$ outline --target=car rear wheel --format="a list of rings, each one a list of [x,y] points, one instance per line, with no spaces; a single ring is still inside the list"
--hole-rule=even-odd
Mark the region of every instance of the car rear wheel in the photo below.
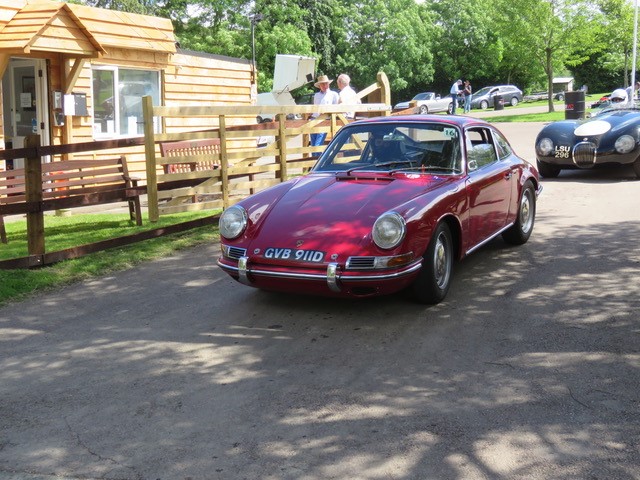
[[[423,257],[422,266],[421,271],[412,286],[412,292],[416,301],[425,304],[436,304],[440,302],[445,298],[451,283],[454,256],[453,251],[453,241],[450,229],[446,223],[442,222],[438,226]]]
[[[422,115],[427,114],[428,114],[428,109],[426,105],[420,105],[418,112],[418,113]]]
[[[535,221],[536,203],[536,196],[534,187],[530,180],[525,183],[521,194],[517,216],[515,223],[507,230],[502,235],[504,240],[508,243],[515,245],[520,245],[527,242],[532,232]]]
[[[537,168],[541,176],[547,178],[555,178],[560,174],[561,168],[555,165],[553,165],[537,160]]]
[[[633,166],[635,173],[638,178],[640,178],[640,158],[638,158],[633,164]]]
[[[510,102],[511,106],[516,107],[519,102],[518,98],[514,96],[514,97],[511,98]]]
[[[448,105],[447,109],[447,113],[450,114],[454,113],[453,112],[453,102],[450,102]]]

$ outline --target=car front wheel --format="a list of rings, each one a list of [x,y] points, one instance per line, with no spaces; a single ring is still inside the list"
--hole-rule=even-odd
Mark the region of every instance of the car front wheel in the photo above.
[[[533,184],[528,180],[524,186],[521,194],[517,216],[515,223],[507,230],[502,235],[504,240],[508,243],[515,245],[520,245],[527,242],[532,232],[535,220],[536,206],[536,196]]]
[[[422,115],[427,114],[428,114],[428,109],[426,105],[421,105],[419,108],[419,109],[418,113]]]
[[[438,226],[423,257],[422,266],[420,273],[411,288],[416,301],[425,304],[436,304],[442,301],[445,297],[450,286],[452,275],[454,256],[453,241],[451,232],[449,227],[446,223],[442,222]]]
[[[511,98],[510,103],[513,107],[517,106],[519,102],[518,98],[514,96],[514,97]]]
[[[555,178],[560,174],[561,168],[557,166],[537,160],[537,167],[538,171],[542,177],[547,178]]]
[[[485,100],[484,100],[480,102],[480,105],[479,105],[482,110],[484,110],[488,108],[488,102]]]

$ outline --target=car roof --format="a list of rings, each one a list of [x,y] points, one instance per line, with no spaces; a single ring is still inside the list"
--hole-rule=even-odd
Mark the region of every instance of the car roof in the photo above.
[[[375,117],[356,121],[349,124],[350,125],[361,125],[369,123],[441,123],[455,125],[462,127],[469,125],[491,126],[489,123],[483,120],[471,117],[464,116],[448,115],[395,115],[393,116]]]

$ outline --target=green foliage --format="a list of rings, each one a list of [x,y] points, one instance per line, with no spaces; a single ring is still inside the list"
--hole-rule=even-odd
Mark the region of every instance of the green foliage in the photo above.
[[[341,73],[349,73],[356,88],[363,88],[375,82],[378,71],[385,71],[390,81],[394,101],[409,99],[418,91],[432,90],[445,94],[455,78],[469,78],[476,90],[489,84],[514,83],[525,91],[550,87],[552,78],[560,73],[574,76],[578,85],[586,84],[606,90],[629,82],[633,33],[633,7],[627,0],[375,0],[223,0],[84,0],[89,5],[163,16],[171,19],[181,46],[188,49],[248,59],[253,57],[252,32],[254,37],[259,91],[270,91],[276,54],[297,54],[318,58],[316,74],[326,74],[334,78]],[[257,14],[261,21],[252,21]]]

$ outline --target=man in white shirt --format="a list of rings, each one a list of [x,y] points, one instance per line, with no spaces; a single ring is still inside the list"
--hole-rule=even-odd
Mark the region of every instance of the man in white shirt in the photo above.
[[[452,99],[452,112],[450,112],[454,115],[456,114],[456,110],[458,99],[458,95],[460,88],[462,84],[462,80],[458,79],[452,86],[450,90],[450,95]]]
[[[339,104],[339,97],[338,93],[330,89],[330,84],[333,80],[328,78],[326,75],[320,75],[314,85],[314,86],[320,90],[314,94],[314,105],[322,105]],[[315,133],[310,135],[310,146],[318,146],[323,145],[327,134],[325,133]],[[316,118],[318,114],[313,114],[311,118]]]
[[[346,74],[340,74],[337,79],[337,83],[339,90],[339,103],[349,105],[356,105],[361,103],[361,101],[358,97],[356,92],[350,85],[350,77]],[[345,115],[347,118],[352,119],[356,116],[354,112],[346,112]]]

